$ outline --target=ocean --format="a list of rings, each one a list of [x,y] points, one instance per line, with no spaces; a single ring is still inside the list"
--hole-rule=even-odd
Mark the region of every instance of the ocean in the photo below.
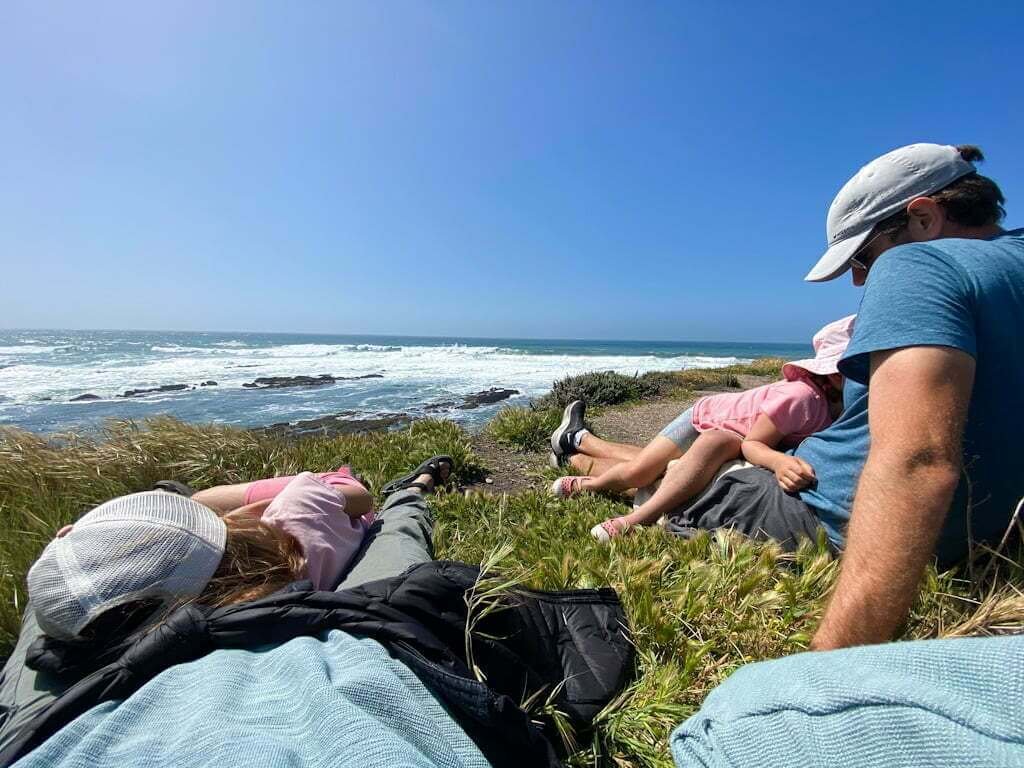
[[[452,338],[203,332],[0,330],[0,423],[40,433],[94,431],[108,418],[140,419],[165,413],[185,421],[255,427],[343,413],[357,419],[396,413],[427,414],[453,419],[473,429],[483,424],[504,404],[523,404],[549,390],[554,381],[570,374],[608,370],[626,373],[721,366],[764,356],[803,357],[811,353],[809,345],[682,341],[674,342]],[[326,375],[339,379],[327,385],[263,389],[242,386],[262,377]],[[520,393],[506,401],[469,410],[458,408],[464,396],[495,387],[514,389]],[[185,385],[177,390],[122,397],[128,390],[153,389],[170,385]]]

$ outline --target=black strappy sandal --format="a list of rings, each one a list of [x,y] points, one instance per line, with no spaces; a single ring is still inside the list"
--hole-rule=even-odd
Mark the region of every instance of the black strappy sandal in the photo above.
[[[162,480],[155,483],[152,489],[168,492],[186,497],[190,497],[194,494],[194,490],[189,486],[176,480]]]
[[[415,488],[425,491],[431,490],[424,484],[415,482],[415,478],[423,474],[427,474],[431,476],[434,482],[435,489],[442,485],[447,479],[441,477],[441,463],[447,463],[449,467],[449,479],[454,468],[454,460],[448,455],[438,455],[427,459],[411,472],[386,484],[382,489],[381,493],[385,495],[409,488]]]

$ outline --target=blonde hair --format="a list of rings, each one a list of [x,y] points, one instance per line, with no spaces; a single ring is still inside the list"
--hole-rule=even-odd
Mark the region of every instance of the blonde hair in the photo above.
[[[306,560],[294,538],[261,522],[259,518],[249,515],[233,517],[229,515],[224,518],[227,530],[224,553],[218,567],[202,593],[195,601],[209,605],[220,606],[261,598],[283,588],[293,581],[306,577]]]

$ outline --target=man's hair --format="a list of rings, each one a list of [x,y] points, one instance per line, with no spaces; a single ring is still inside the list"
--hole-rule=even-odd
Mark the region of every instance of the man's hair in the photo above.
[[[958,179],[946,187],[927,196],[942,206],[950,222],[966,226],[977,227],[998,224],[1005,216],[1004,195],[994,181],[973,171]],[[909,226],[909,215],[905,209],[875,225],[874,232],[895,238]],[[979,162],[985,159],[979,147],[972,145],[958,145],[957,149],[961,157],[968,162]]]

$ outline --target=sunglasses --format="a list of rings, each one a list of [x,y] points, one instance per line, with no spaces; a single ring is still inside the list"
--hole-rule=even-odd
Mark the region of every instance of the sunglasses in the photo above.
[[[875,240],[884,233],[878,232],[862,245],[849,260],[849,264],[858,269],[867,272],[870,268],[876,257],[866,261],[862,255]]]

